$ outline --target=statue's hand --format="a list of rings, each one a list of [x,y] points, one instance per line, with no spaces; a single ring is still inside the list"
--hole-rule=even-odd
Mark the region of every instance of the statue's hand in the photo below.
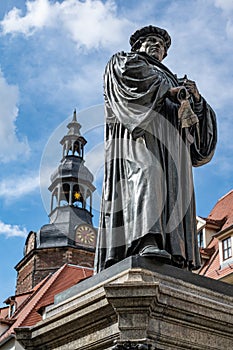
[[[178,95],[181,90],[184,89],[184,86],[178,86],[180,87],[176,87],[170,88],[167,95],[170,100],[175,103],[180,103],[180,100],[178,99]]]
[[[190,79],[185,79],[183,83],[184,86],[187,90],[193,97],[194,98],[194,102],[200,102],[201,96],[196,85],[195,81],[189,80]]]

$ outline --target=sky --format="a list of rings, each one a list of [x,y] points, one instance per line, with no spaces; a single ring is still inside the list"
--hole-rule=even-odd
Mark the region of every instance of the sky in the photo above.
[[[72,117],[73,109],[77,109],[78,119],[82,127],[81,131],[87,140],[86,151],[86,164],[94,174],[96,187],[94,207],[95,212],[94,223],[97,227],[103,168],[103,126],[104,122],[102,80],[104,68],[111,55],[119,51],[129,51],[129,37],[136,29],[151,24],[165,28],[171,36],[172,44],[167,56],[163,63],[180,77],[186,75],[196,82],[200,92],[216,112],[218,124],[218,143],[215,155],[210,163],[194,170],[195,189],[198,215],[206,217],[220,197],[232,190],[233,155],[233,135],[232,130],[233,110],[232,105],[233,81],[233,0],[227,0],[97,0],[0,0],[0,7],[0,174],[0,306],[6,298],[15,293],[16,275],[14,267],[23,257],[23,250],[26,237],[30,230],[38,231],[42,225],[48,223],[50,194],[47,188],[50,183],[50,175],[59,163],[62,156],[60,140],[67,131],[66,126]]]

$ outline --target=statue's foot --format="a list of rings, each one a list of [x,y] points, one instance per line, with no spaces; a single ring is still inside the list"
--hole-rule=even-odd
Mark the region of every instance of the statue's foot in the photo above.
[[[147,245],[139,251],[139,255],[143,257],[158,258],[156,259],[167,260],[171,261],[171,255],[165,250],[161,250],[157,247],[153,245]]]
[[[183,269],[185,266],[185,261],[183,257],[182,256],[178,256],[174,255],[172,257],[172,265],[179,268]]]

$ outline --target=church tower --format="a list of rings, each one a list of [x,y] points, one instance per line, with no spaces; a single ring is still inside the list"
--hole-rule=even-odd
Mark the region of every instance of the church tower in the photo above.
[[[68,131],[60,142],[62,146],[62,158],[60,164],[51,177],[51,184],[48,189],[51,193],[51,210],[49,216],[50,222],[42,227],[37,233],[31,231],[26,239],[23,259],[16,265],[17,279],[16,294],[22,293],[31,289],[50,273],[54,272],[64,264],[67,263],[88,267],[93,267],[96,238],[96,232],[92,222],[92,195],[95,190],[93,183],[93,175],[84,164],[84,149],[87,142],[85,138],[80,134],[81,125],[77,121],[76,111],[74,111],[72,121],[67,125]]]

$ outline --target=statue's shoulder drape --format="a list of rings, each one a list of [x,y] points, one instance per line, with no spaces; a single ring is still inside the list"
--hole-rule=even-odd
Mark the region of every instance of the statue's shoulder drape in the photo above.
[[[199,123],[189,128],[181,128],[178,118],[178,111],[179,105],[170,101],[167,96],[168,90],[178,84],[176,77],[161,63],[144,54],[130,53],[121,52],[113,56],[106,67],[104,78],[105,114],[106,119],[105,142],[105,171],[103,187],[100,222],[96,253],[96,268],[97,272],[133,254],[138,241],[148,233],[155,234],[163,248],[170,252],[174,256],[182,256],[189,266],[197,267],[200,263],[196,235],[196,222],[195,203],[193,187],[192,166],[199,166],[208,162],[212,158],[216,143],[216,121],[214,112],[203,98],[199,103],[191,103],[194,111],[198,117]]]

